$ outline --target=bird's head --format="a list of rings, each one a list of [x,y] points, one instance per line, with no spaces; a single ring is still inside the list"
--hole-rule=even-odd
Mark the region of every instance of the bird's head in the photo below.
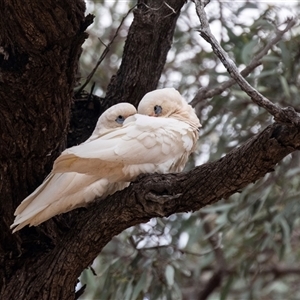
[[[127,103],[119,103],[107,109],[100,117],[97,123],[96,128],[95,130],[99,130],[99,135],[104,134],[105,132],[122,126],[125,120],[129,117],[133,115],[137,112],[135,107],[131,104]]]
[[[196,128],[202,127],[196,115],[193,108],[188,104],[178,91],[173,88],[165,88],[163,89],[158,89],[150,92],[145,95],[140,102],[138,108],[138,113],[141,114],[156,117],[174,118],[188,123],[192,126]]]

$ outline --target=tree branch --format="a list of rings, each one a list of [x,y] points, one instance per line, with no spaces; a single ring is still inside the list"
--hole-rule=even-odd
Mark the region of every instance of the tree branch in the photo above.
[[[223,198],[227,198],[247,185],[256,181],[269,172],[273,171],[275,166],[287,155],[300,148],[300,128],[278,124],[273,124],[238,148],[232,151],[217,161],[202,165],[187,173],[171,174],[162,175],[158,174],[144,175],[126,189],[115,194],[102,201],[97,202],[93,205],[103,212],[101,216],[93,213],[94,209],[88,211],[83,219],[79,221],[76,230],[82,231],[86,233],[92,231],[92,223],[99,224],[103,219],[108,210],[120,210],[118,216],[118,224],[124,222],[126,226],[148,221],[152,217],[168,216],[176,212],[195,211],[206,205],[214,203]],[[109,223],[116,225],[114,221],[107,219]],[[87,220],[91,220],[85,226],[83,225]]]
[[[224,271],[227,267],[226,260],[222,249],[220,246],[218,235],[216,233],[208,237],[209,244],[210,243],[215,255],[216,265],[215,269],[212,276],[209,279],[206,283],[203,288],[199,293],[199,295],[198,299],[203,300],[207,299],[210,294],[217,288],[222,284],[222,280],[224,275],[223,269]],[[204,221],[203,227],[206,234],[211,234],[212,230],[211,226],[208,221]]]
[[[139,0],[136,9],[133,11],[134,15],[134,19],[128,33],[124,48],[124,52],[121,65],[116,75],[112,77],[110,84],[108,86],[103,109],[105,109],[114,104],[121,102],[127,101],[137,106],[141,98],[148,92],[156,88],[166,61],[167,54],[171,46],[176,23],[182,7],[185,3],[185,0],[170,0],[162,2],[154,0]]]
[[[156,88],[164,66],[168,52],[172,44],[173,35],[177,19],[186,0],[171,0],[158,3],[154,0],[148,1],[140,0],[136,6],[128,11],[122,20],[112,40],[101,55],[97,64],[92,72],[89,76],[87,81],[92,77],[93,73],[104,58],[120,29],[123,21],[133,9],[134,19],[129,30],[124,49],[121,65],[116,75],[113,76],[108,87],[105,99],[100,99],[93,95],[92,102],[95,109],[86,106],[86,101],[75,101],[72,109],[71,126],[68,138],[68,147],[84,141],[91,133],[101,113],[114,104],[121,102],[129,102],[137,106],[141,98],[148,92]],[[81,97],[82,86],[75,94],[76,98]],[[156,28],[160,28],[159,33]]]
[[[47,255],[52,258],[49,263],[49,269],[52,264],[60,262],[60,273],[63,270],[69,274],[71,280],[75,282],[81,271],[89,265],[105,245],[110,241],[113,236],[134,225],[149,221],[153,217],[169,216],[174,213],[199,210],[203,206],[214,203],[223,198],[227,198],[237,192],[250,183],[255,182],[269,172],[273,171],[275,166],[287,155],[300,148],[300,128],[289,125],[273,124],[238,148],[217,161],[200,166],[187,173],[169,174],[162,175],[158,174],[144,175],[126,189],[116,193],[101,201],[96,201],[86,210],[76,210],[63,216],[64,220],[69,220],[69,230],[60,228],[63,238],[56,238],[56,245]],[[37,227],[37,232],[42,232],[49,222]],[[20,272],[19,279],[27,275]],[[78,247],[79,242],[84,247]]]
[[[117,29],[116,30],[114,35],[108,45],[106,45],[103,43],[105,47],[105,48],[97,62],[95,66],[91,72],[88,76],[86,80],[82,86],[76,91],[75,96],[75,97],[79,96],[84,89],[90,81],[94,75],[101,63],[109,52],[111,47],[111,46],[118,35],[121,28],[124,22],[127,17],[133,10],[136,6],[135,4],[132,8],[130,8],[126,14],[122,19]]]
[[[273,274],[276,279],[283,276],[294,275],[300,275],[300,266],[287,266],[280,264],[272,266],[270,266],[259,270],[255,269],[251,269],[247,271],[249,275],[256,276],[263,276],[267,274]],[[228,267],[222,270],[226,275],[235,275],[239,274],[239,269],[235,266],[233,267]],[[211,272],[214,270],[209,267],[207,268],[203,268],[202,272]]]
[[[283,109],[279,107],[261,94],[255,89],[242,77],[233,61],[226,52],[221,46],[211,32],[207,18],[204,8],[209,1],[195,0],[196,9],[201,25],[200,34],[207,42],[211,44],[213,51],[221,61],[227,70],[230,75],[238,84],[242,90],[248,94],[254,103],[263,108],[267,110],[270,114],[274,116],[275,121],[282,123],[292,123],[296,125],[300,125],[300,117],[298,113],[292,107],[288,107]]]
[[[81,47],[87,36],[85,30],[92,22],[92,16],[84,16],[84,2],[80,0],[74,1],[64,1],[56,4],[54,13],[53,2],[49,0],[41,2],[33,0],[26,4],[21,1],[0,1],[0,44],[5,55],[0,54],[0,134],[1,138],[0,149],[0,192],[2,200],[0,204],[0,265],[2,261],[2,255],[11,255],[9,251],[16,252],[18,243],[8,228],[13,219],[13,212],[17,206],[26,195],[41,183],[43,178],[51,169],[53,161],[65,147],[64,140],[67,130],[73,93],[72,89],[75,84]],[[0,278],[4,277],[3,273],[5,268],[0,268]]]
[[[282,30],[277,30],[275,37],[268,42],[252,59],[251,61],[240,73],[243,77],[247,77],[253,70],[261,64],[261,60],[268,52],[272,47],[282,39],[283,35],[291,29],[296,23],[296,19],[288,19],[286,27]],[[190,104],[194,107],[200,102],[207,98],[211,98],[217,95],[219,95],[228,88],[237,83],[234,79],[229,79],[217,87],[212,89],[204,88],[199,89],[199,90]]]
[[[1,296],[5,299],[29,298],[50,299],[74,299],[74,287],[80,274],[94,259],[111,238],[131,226],[145,222],[154,217],[168,216],[177,212],[193,211],[227,197],[272,171],[277,163],[287,155],[300,147],[300,129],[293,125],[276,124],[268,127],[264,131],[216,162],[205,164],[187,173],[159,175],[160,174],[144,175],[126,189],[115,194],[102,201],[96,201],[87,209],[78,209],[50,220],[35,228],[25,228],[13,236],[8,227],[12,220],[13,210],[29,190],[29,186],[33,189],[45,173],[44,164],[54,159],[47,156],[50,151],[58,148],[69,117],[70,97],[75,81],[75,74],[80,47],[85,37],[82,31],[82,24],[88,24],[82,12],[83,1],[77,1],[78,8],[74,9],[75,1],[69,1],[70,6],[60,9],[66,13],[65,18],[58,17],[51,23],[58,27],[56,32],[63,32],[55,36],[54,42],[44,45],[43,33],[48,32],[47,26],[42,28],[28,47],[26,39],[19,33],[21,49],[27,46],[30,59],[25,61],[22,53],[11,53],[11,58],[18,56],[24,65],[18,65],[18,72],[13,73],[11,68],[15,66],[12,60],[7,71],[14,83],[27,78],[24,74],[30,73],[34,80],[21,81],[22,93],[18,93],[18,85],[3,85],[4,112],[2,132],[6,142],[0,155],[5,155],[2,168],[6,184],[0,183],[1,191],[5,192],[5,201],[1,207],[4,217],[0,227],[7,237],[2,238],[3,252],[1,263],[6,266],[2,269]],[[146,92],[155,88],[164,65],[167,53],[171,45],[175,24],[184,1],[170,0],[162,5],[157,6],[157,0],[140,0],[134,14],[134,21],[130,29],[126,43],[121,67],[109,85],[105,105],[109,106],[120,101],[129,101],[136,104]],[[76,14],[80,15],[73,32],[67,32],[59,22],[69,20],[71,15],[77,21]],[[43,23],[38,22],[28,27],[27,39],[32,38],[31,31]],[[36,130],[36,125],[43,129],[44,123],[53,127],[51,131]],[[48,87],[43,79],[45,74],[52,75],[49,79],[52,85]],[[74,41],[67,49],[65,37],[74,37]],[[63,71],[60,57],[64,54],[66,58]],[[4,31],[16,26],[12,23],[11,27],[0,26]],[[21,109],[19,99],[27,99]],[[52,21],[52,10],[45,10]],[[59,117],[56,123],[49,116],[56,117],[56,112]],[[62,89],[61,82],[65,82],[67,77],[68,84]],[[6,128],[7,124],[14,135],[8,134]],[[52,64],[44,59],[54,58]],[[31,5],[27,11],[32,14]],[[24,141],[16,146],[15,142]],[[35,6],[41,3],[35,0]],[[24,24],[20,21],[20,30]],[[8,40],[13,35],[7,34]],[[11,160],[7,163],[6,155]],[[36,68],[37,60],[40,67]],[[27,82],[31,83],[29,90]]]
[[[295,277],[295,275],[300,275],[300,266],[291,266],[279,264],[279,265],[270,266],[263,269],[258,270],[254,268],[247,270],[247,274],[255,278],[260,276],[264,278],[267,275],[273,275],[273,278],[268,281],[273,283],[275,279],[282,277],[291,275]],[[200,287],[206,284],[200,278],[198,284],[193,283],[193,285],[189,287],[181,289],[187,295],[184,299],[197,299],[202,300],[207,299],[204,294],[200,291]],[[223,274],[227,276],[240,276],[240,272],[239,267],[233,266],[235,267],[227,267],[222,270]],[[213,272],[215,270],[208,266],[202,269],[202,274],[209,273]],[[250,290],[253,286],[250,282],[248,286],[240,287],[239,289],[246,290],[244,289]],[[230,291],[234,293],[238,289],[234,289]],[[210,280],[212,282],[214,278],[212,276]]]

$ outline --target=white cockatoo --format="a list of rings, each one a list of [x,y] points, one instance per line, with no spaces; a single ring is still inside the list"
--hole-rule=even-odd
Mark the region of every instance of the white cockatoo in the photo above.
[[[111,132],[100,139],[96,139],[88,143],[73,147],[64,151],[54,164],[53,172],[76,172],[93,176],[97,174],[115,182],[127,181],[133,181],[140,173],[161,173],[178,172],[182,171],[187,161],[189,154],[194,151],[198,137],[198,131],[201,125],[193,109],[182,97],[179,92],[172,88],[165,88],[152,91],[146,94],[139,103],[138,109],[138,113],[126,119],[122,127],[117,131]]]
[[[76,208],[85,206],[97,197],[104,198],[109,195],[128,186],[130,182],[110,182],[105,176],[87,175],[74,172],[64,173],[55,173],[51,172],[42,184],[31,194],[25,199],[21,203],[17,208],[14,214],[16,216],[11,228],[14,228],[13,232],[19,230],[28,224],[36,226],[56,215],[67,212]],[[123,124],[124,120],[130,116],[135,114],[136,110],[134,106],[128,103],[121,103],[108,108],[100,117],[94,131],[88,140],[81,144],[82,145],[98,139],[119,129]]]

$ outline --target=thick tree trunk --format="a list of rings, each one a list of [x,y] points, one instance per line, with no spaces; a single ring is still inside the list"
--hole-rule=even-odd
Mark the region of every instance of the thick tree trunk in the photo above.
[[[64,147],[75,81],[82,44],[87,36],[84,32],[86,28],[92,21],[92,17],[84,18],[85,5],[83,0],[74,0],[56,2],[35,0],[27,2],[21,1],[10,1],[0,0],[0,9],[0,135],[1,139],[0,150],[0,186],[1,196],[0,209],[1,213],[0,226],[0,252],[1,266],[0,270],[1,286],[1,299],[34,299],[30,291],[35,289],[39,293],[42,285],[35,284],[35,280],[44,280],[44,284],[50,286],[50,280],[46,281],[43,272],[36,272],[37,262],[45,261],[45,257],[38,257],[38,249],[44,247],[50,240],[46,235],[44,239],[31,240],[30,235],[12,235],[9,227],[13,220],[13,213],[16,207],[25,196],[41,183],[51,168],[53,161]],[[17,258],[22,243],[27,239],[31,254],[25,259],[21,257]],[[27,281],[22,283],[22,275]],[[48,292],[50,287],[45,287]]]
[[[148,92],[156,88],[165,64],[167,54],[171,46],[176,23],[182,7],[186,1],[184,0],[170,0],[167,5],[164,1],[150,0],[138,0],[138,9],[134,10],[134,21],[130,27],[124,49],[121,65],[115,77],[114,75],[109,85],[105,101],[111,105],[120,102],[127,101],[137,106],[141,98]]]
[[[68,137],[68,147],[82,142],[89,137],[101,113],[112,105],[121,102],[129,102],[137,106],[141,98],[148,92],[156,88],[164,66],[168,52],[171,46],[176,23],[185,0],[174,0],[168,1],[168,7],[164,2],[155,0],[139,0],[137,9],[133,10],[134,20],[129,30],[127,39],[125,43],[121,65],[116,75],[112,77],[105,99],[100,99],[92,95],[89,100],[93,103],[91,111],[83,100],[75,102],[74,110],[71,121],[71,131]]]
[[[85,257],[80,256],[89,252],[90,245],[78,239],[76,231],[69,228],[76,228],[77,219],[82,213],[82,209],[55,218],[36,228],[25,228],[16,234],[12,235],[9,227],[13,220],[13,213],[18,204],[41,183],[51,168],[53,161],[65,146],[74,86],[82,43],[86,37],[84,31],[91,22],[91,17],[84,18],[84,4],[82,0],[67,0],[59,2],[34,0],[29,2],[0,0],[0,134],[1,138],[0,151],[1,168],[0,173],[1,210],[0,231],[0,276],[1,280],[0,299],[74,299],[75,295],[74,291],[77,279],[83,269],[89,265],[102,248],[121,228],[116,224],[106,231],[107,214],[102,221],[104,227],[96,228],[105,234],[95,244],[97,251],[92,251]],[[157,1],[139,1],[125,47],[122,65],[118,73],[109,85],[105,104],[99,111],[103,111],[108,106],[121,101],[127,101],[137,104],[140,98],[148,91],[155,88],[161,74],[171,42],[177,18],[185,1],[174,0],[169,3],[175,12],[163,4],[157,5]],[[131,221],[124,219],[122,229],[131,226]],[[70,139],[72,143],[81,141],[80,134]],[[114,210],[110,210],[109,220],[114,220]],[[80,114],[75,113],[74,117],[81,118]],[[141,222],[139,217],[134,223]]]

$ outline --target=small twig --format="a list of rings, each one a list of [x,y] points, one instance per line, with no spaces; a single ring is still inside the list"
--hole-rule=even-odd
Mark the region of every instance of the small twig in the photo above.
[[[179,249],[178,247],[174,246],[171,244],[165,245],[161,245],[149,247],[138,248],[136,249],[140,251],[153,250],[157,250],[166,248],[171,247],[176,253],[176,251],[181,253],[182,254],[192,255],[194,256],[201,257],[206,255],[210,253],[216,249],[216,248],[220,248],[221,244],[221,238],[220,240],[214,249],[205,251],[200,253],[192,252],[187,250]]]
[[[275,120],[282,123],[292,123],[296,125],[300,125],[300,119],[299,115],[292,107],[288,107],[283,109],[278,106],[265,97],[261,94],[248,83],[242,76],[239,72],[235,64],[224,49],[221,46],[211,32],[207,18],[204,8],[208,1],[199,0],[195,0],[196,10],[198,16],[201,24],[200,34],[212,47],[213,51],[221,61],[227,70],[230,75],[240,87],[241,89],[249,95],[253,102],[267,110],[270,114],[274,116]]]
[[[221,241],[217,234],[212,234],[214,235],[209,236],[208,240],[211,245],[212,248],[215,253],[216,261],[218,265],[217,269],[221,270],[226,268],[226,262],[222,248]],[[211,233],[212,231],[212,229],[210,224],[208,221],[204,221],[203,226],[204,230],[207,235]]]
[[[75,300],[77,300],[81,295],[82,297],[82,295],[84,292],[87,286],[85,283],[79,290],[75,292]]]
[[[177,14],[176,13],[175,9],[170,6],[169,4],[164,1],[160,6],[156,8],[148,6],[146,3],[140,3],[142,4],[148,9],[152,11],[156,11],[160,10],[163,6],[164,5],[170,9],[171,11],[171,13],[163,17],[164,18],[168,17],[173,14]]]
[[[257,269],[253,268],[249,269],[247,272],[248,275],[255,276],[264,276],[267,274],[272,274],[278,278],[278,276],[299,275],[300,277],[300,266],[287,266],[279,264],[278,265],[268,266],[266,266],[258,271]],[[234,264],[233,266],[228,267],[223,270],[224,274],[229,275],[238,275],[239,273],[239,266],[238,264]],[[202,269],[202,272],[212,272],[215,270],[209,266]]]
[[[214,234],[209,236],[208,240],[215,254],[215,257],[217,265],[216,266],[213,274],[210,278],[205,285],[205,287],[200,291],[198,299],[203,300],[207,299],[212,292],[221,285],[224,274],[224,270],[226,270],[226,262],[224,254],[218,237],[217,234]],[[208,220],[206,220],[203,224],[203,228],[206,234],[209,235],[212,231],[211,225],[210,224]],[[206,215],[202,213],[200,215],[204,216]]]
[[[93,77],[99,66],[109,52],[111,47],[111,46],[118,35],[119,32],[124,22],[127,17],[137,5],[137,4],[130,8],[126,14],[122,19],[112,39],[109,43],[108,45],[105,45],[101,39],[99,39],[101,43],[105,46],[105,48],[100,57],[98,61],[95,66],[91,72],[87,77],[86,81],[85,82],[77,91],[75,95],[75,97],[80,94],[90,81],[92,77]]]
[[[201,300],[205,300],[211,295],[213,291],[221,285],[222,281],[222,275],[219,271],[215,271],[208,281],[205,283],[204,287],[200,292],[198,296],[198,299]]]
[[[173,8],[168,4],[164,1],[163,3],[171,10],[171,13],[163,17],[166,18],[173,14],[176,14],[176,12],[174,8]]]
[[[91,265],[90,267],[89,267],[93,275],[97,277],[98,276],[95,270]]]
[[[107,48],[107,45],[103,42],[101,38],[98,38],[98,39],[102,45],[106,48]]]
[[[131,244],[134,249],[137,249],[136,246],[137,248],[137,245],[134,240],[133,236],[130,236],[129,239],[130,244]]]
[[[91,90],[87,99],[87,103],[89,104],[92,98],[94,89],[95,87],[95,81],[92,85]]]
[[[176,14],[176,10],[175,12],[174,8],[172,8],[169,4],[164,1],[164,4],[171,10],[173,14]]]

